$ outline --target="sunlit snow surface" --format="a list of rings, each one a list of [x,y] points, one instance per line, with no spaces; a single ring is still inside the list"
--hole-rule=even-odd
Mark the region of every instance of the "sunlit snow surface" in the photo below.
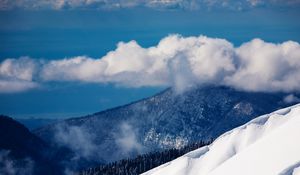
[[[266,115],[261,116],[253,120],[222,135],[218,138],[210,145],[191,152],[175,160],[144,173],[144,175],[300,175],[300,104],[294,106],[282,109]]]

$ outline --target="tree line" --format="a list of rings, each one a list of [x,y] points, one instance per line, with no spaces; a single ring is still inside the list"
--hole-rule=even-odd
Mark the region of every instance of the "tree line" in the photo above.
[[[102,165],[84,170],[79,173],[79,175],[137,175],[143,173],[147,171],[177,158],[189,152],[209,144],[212,143],[212,140],[208,141],[201,141],[190,144],[179,149],[175,149],[175,148],[162,151],[151,152],[146,154],[138,155],[137,157],[133,158],[124,159],[106,164],[107,165]]]

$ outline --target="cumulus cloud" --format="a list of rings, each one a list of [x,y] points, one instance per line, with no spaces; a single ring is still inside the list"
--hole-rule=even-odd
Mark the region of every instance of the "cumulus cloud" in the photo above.
[[[36,62],[28,57],[22,57],[17,60],[13,59],[7,59],[2,62],[0,66],[0,73],[1,77],[14,78],[19,80],[30,81],[33,79],[33,74],[35,70],[36,64]]]
[[[115,50],[109,52],[101,58],[96,59],[85,56],[81,56],[49,61],[28,58],[10,59],[3,61],[0,65],[0,75],[1,81],[15,81],[27,83],[32,83],[32,88],[42,83],[52,81],[69,81],[93,83],[112,83],[119,85],[130,87],[153,86],[171,86],[178,92],[182,92],[191,87],[205,84],[224,85],[247,91],[266,91],[264,92],[276,91],[291,92],[300,90],[300,46],[298,42],[288,41],[281,43],[272,43],[266,42],[260,39],[254,39],[239,46],[235,47],[227,40],[203,36],[193,37],[183,37],[179,35],[171,35],[164,38],[155,46],[147,48],[143,48],[135,41],[131,41],[126,43],[120,42]],[[0,89],[1,92],[5,92],[5,88]]]
[[[236,49],[236,53],[238,57],[239,64],[237,65],[235,73],[230,76],[225,77],[225,83],[234,87],[246,90],[255,91],[298,91],[300,88],[299,84],[300,80],[300,47],[299,43],[289,41],[279,44],[267,43],[259,39],[255,39],[250,42],[244,44],[240,47]]]
[[[22,57],[18,59],[7,59],[3,61],[0,65],[0,92],[4,92],[8,93],[13,92],[17,92],[27,90],[38,87],[38,83],[33,82],[33,76],[35,75],[35,71],[37,71],[39,66],[38,66],[37,62],[33,60],[28,57]]]
[[[8,10],[21,8],[22,9],[52,9],[56,10],[67,9],[116,9],[125,8],[144,7],[156,9],[173,9],[196,10],[202,9],[221,8],[237,10],[245,9],[260,6],[291,6],[300,5],[299,0],[244,0],[240,1],[232,0],[0,0],[0,10]]]

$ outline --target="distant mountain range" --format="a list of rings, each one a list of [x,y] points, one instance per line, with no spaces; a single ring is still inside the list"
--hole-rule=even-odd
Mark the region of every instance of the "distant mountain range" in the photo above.
[[[25,126],[30,130],[38,129],[38,128],[57,122],[61,120],[62,119],[58,119],[42,118],[35,118],[31,117],[33,118],[14,118],[15,120],[19,122]]]
[[[300,137],[300,104],[294,106],[279,110],[269,114],[258,117],[248,123],[223,134],[219,137],[211,144],[198,149],[174,160],[151,170],[142,175],[166,175],[170,174],[175,175],[245,175],[300,175],[300,142],[298,138]]]
[[[124,158],[136,156],[138,154],[156,150],[160,150],[170,148],[178,148],[196,141],[213,139],[225,132],[247,122],[255,117],[296,103],[291,100],[288,101],[284,100],[289,94],[279,93],[243,92],[226,87],[216,87],[208,86],[206,87],[198,87],[181,94],[176,94],[172,89],[168,89],[152,97],[148,98],[126,105],[114,108],[83,117],[69,119],[34,130],[35,134],[44,140],[50,145],[65,147],[73,151],[75,156],[71,159],[76,164],[82,160],[96,163],[106,163]]]

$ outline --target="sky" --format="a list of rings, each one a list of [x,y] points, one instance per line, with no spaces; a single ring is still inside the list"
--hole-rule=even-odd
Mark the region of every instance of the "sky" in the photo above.
[[[179,93],[194,85],[218,83],[247,91],[283,91],[288,92],[299,91],[300,76],[300,21],[300,1],[296,0],[280,1],[282,0],[216,1],[212,0],[136,1],[116,0],[112,1],[96,0],[68,0],[64,1],[58,0],[45,1],[29,0],[25,1],[13,0],[9,1],[0,0],[0,113],[16,117],[62,118],[82,116],[151,96],[168,87],[174,87]]]

